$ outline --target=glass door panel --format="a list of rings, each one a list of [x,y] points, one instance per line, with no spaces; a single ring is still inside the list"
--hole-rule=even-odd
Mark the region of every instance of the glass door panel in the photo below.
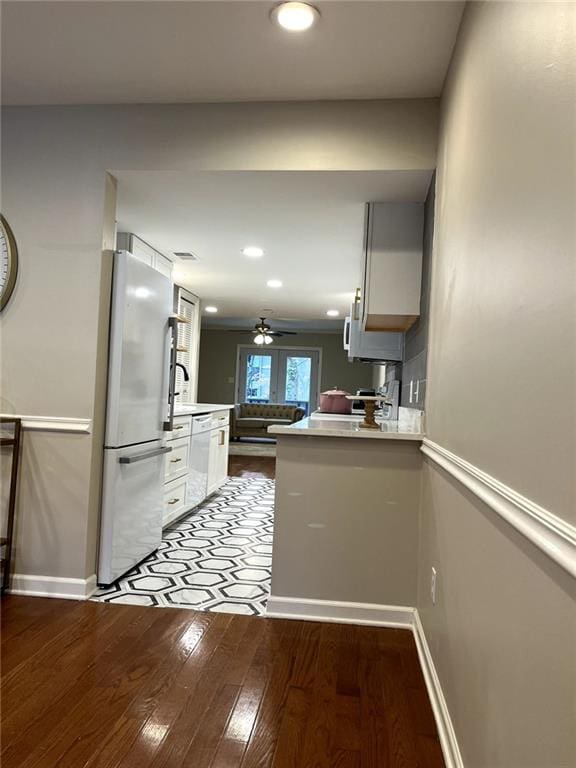
[[[276,372],[274,363],[275,353],[245,352],[241,364],[242,377],[241,382],[241,398],[242,402],[261,403],[275,402],[276,388],[275,384]]]
[[[318,384],[319,352],[315,350],[284,349],[264,350],[249,348],[241,348],[239,356],[239,365],[238,402],[257,403],[276,403],[293,405],[303,408],[307,416],[318,407]]]
[[[317,407],[318,391],[317,392],[319,353],[315,351],[279,350],[279,384],[278,388],[279,396],[277,401],[302,408],[308,416]]]

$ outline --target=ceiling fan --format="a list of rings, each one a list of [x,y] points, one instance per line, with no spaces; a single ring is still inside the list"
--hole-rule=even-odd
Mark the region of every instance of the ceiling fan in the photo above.
[[[266,317],[260,317],[260,321],[255,324],[254,328],[249,331],[247,330],[233,329],[229,332],[244,333],[251,332],[255,334],[254,341],[255,343],[260,345],[272,343],[274,337],[281,337],[285,335],[294,335],[297,333],[293,331],[273,331],[270,325],[266,323]]]

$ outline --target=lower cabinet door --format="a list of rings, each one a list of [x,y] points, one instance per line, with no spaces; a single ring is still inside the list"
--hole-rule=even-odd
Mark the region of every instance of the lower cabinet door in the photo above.
[[[163,522],[163,527],[167,526],[187,509],[186,498],[186,478],[180,478],[172,481],[165,484],[164,489]]]
[[[227,479],[228,463],[229,426],[227,426],[211,430],[210,435],[209,463],[208,472],[208,487],[207,492],[210,494],[217,490]]]
[[[229,437],[229,428],[227,425],[226,427],[218,429],[219,436],[218,441],[218,467],[217,474],[219,487],[227,480],[228,474]]]
[[[190,437],[184,437],[170,440],[169,444],[172,449],[170,453],[166,454],[165,461],[165,481],[169,481],[187,474],[189,470],[189,461]]]
[[[209,495],[215,491],[218,487],[218,478],[219,456],[218,445],[219,435],[218,437],[219,429],[212,429],[210,433],[209,460],[208,465],[208,473],[207,494]]]

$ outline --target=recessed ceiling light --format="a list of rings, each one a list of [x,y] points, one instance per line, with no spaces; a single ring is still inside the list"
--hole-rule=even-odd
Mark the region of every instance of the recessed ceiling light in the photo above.
[[[308,29],[313,25],[320,15],[318,10],[313,6],[303,2],[283,2],[274,8],[271,13],[272,19],[283,28],[289,31],[303,31]]]
[[[247,246],[242,249],[243,255],[253,258],[258,258],[264,256],[264,250],[257,246]]]
[[[267,286],[271,288],[281,288],[283,284],[281,280],[275,279],[271,279],[267,281]]]
[[[326,315],[330,317],[335,317],[339,316],[340,313],[339,310],[333,309],[329,309],[328,311],[327,309]]]
[[[211,306],[205,306],[205,311],[208,313],[217,313],[218,311],[217,307],[209,305]]]

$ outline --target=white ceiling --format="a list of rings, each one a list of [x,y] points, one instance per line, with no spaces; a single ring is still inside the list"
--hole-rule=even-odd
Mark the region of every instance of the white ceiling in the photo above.
[[[365,203],[369,201],[424,201],[431,176],[430,171],[318,172],[204,172],[196,173],[119,171],[115,174],[119,181],[118,230],[133,232],[170,257],[176,251],[191,251],[199,257],[198,262],[177,262],[177,281],[201,297],[204,303],[217,305],[219,318],[255,318],[262,314],[279,318],[310,320],[326,319],[326,309],[337,309],[345,316],[360,279]],[[261,259],[248,259],[240,253],[245,245],[258,245],[267,252]],[[270,289],[265,285],[268,279],[279,279],[284,283],[282,289]]]
[[[434,97],[440,95],[464,4],[458,1],[331,0],[316,3],[322,13],[320,23],[306,33],[289,33],[272,24],[268,14],[275,3],[264,0],[155,1],[2,2],[2,99],[4,104],[157,103],[178,102],[404,98]]]

